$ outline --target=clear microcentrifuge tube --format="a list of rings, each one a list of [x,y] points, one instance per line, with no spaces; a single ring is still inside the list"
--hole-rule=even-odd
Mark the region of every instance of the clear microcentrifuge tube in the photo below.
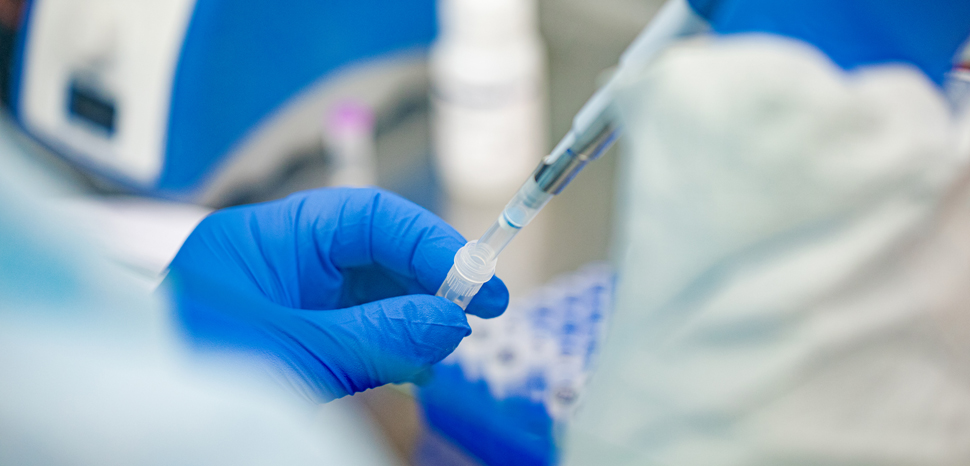
[[[445,298],[459,305],[463,310],[485,282],[493,277],[497,260],[497,254],[488,246],[473,239],[461,248],[455,256],[454,263],[436,295]]]

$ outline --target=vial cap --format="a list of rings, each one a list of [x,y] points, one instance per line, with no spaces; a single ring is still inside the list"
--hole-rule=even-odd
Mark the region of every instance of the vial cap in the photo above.
[[[455,268],[463,277],[469,281],[477,283],[483,283],[489,280],[493,276],[497,262],[497,258],[491,248],[484,244],[479,244],[477,240],[473,240],[468,243],[459,250],[455,257]]]

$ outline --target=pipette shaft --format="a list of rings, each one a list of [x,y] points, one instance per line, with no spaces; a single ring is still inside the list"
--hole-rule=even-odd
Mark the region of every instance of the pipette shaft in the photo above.
[[[522,228],[526,226],[553,197],[561,192],[587,164],[602,155],[620,135],[621,129],[612,110],[613,90],[622,75],[646,64],[673,41],[704,30],[706,25],[691,9],[685,0],[669,0],[652,21],[621,56],[618,70],[607,84],[598,90],[575,116],[570,130],[548,156],[544,158],[530,177],[506,206],[498,218],[479,240],[471,242],[456,254],[455,263],[437,293],[465,308],[472,297],[493,274],[497,257]]]

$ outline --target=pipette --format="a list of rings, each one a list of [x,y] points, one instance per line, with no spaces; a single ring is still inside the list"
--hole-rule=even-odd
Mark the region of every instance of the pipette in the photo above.
[[[436,294],[465,308],[484,283],[493,276],[498,256],[522,228],[526,226],[553,197],[561,192],[578,173],[591,161],[596,159],[608,149],[622,131],[611,108],[613,89],[622,76],[645,65],[672,42],[705,30],[707,24],[694,13],[685,0],[668,0],[650,23],[621,56],[617,70],[613,77],[590,98],[574,118],[571,129],[548,155],[543,159],[534,172],[506,206],[492,226],[477,240],[470,241],[456,253],[453,266]]]

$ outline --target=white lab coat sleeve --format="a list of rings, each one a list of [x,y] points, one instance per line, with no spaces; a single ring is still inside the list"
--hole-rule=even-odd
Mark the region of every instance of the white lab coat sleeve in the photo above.
[[[678,46],[626,84],[617,101],[626,129],[618,250],[620,277],[615,317],[582,408],[565,439],[565,464],[656,465],[807,465],[880,464],[970,465],[970,173],[966,166],[965,132],[937,89],[915,69],[900,65],[872,67],[847,74],[804,43],[766,36],[698,40]]]
[[[0,465],[77,466],[246,465],[331,465],[380,466],[394,464],[380,441],[348,400],[332,403],[318,411],[303,403],[253,366],[252,355],[190,354],[161,295],[144,294],[142,284],[95,252],[92,244],[79,237],[75,225],[61,217],[44,200],[55,196],[42,187],[42,179],[18,163],[20,147],[11,142],[9,124],[0,118]]]

